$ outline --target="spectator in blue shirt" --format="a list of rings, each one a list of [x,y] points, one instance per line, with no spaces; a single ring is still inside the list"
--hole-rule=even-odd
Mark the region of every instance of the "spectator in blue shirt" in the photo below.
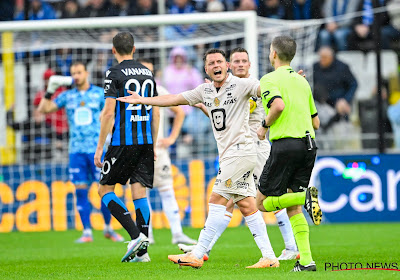
[[[28,20],[32,20],[56,19],[56,13],[52,6],[41,0],[31,0],[30,3],[30,9],[28,15]],[[22,11],[16,16],[15,20],[24,20],[24,11]]]

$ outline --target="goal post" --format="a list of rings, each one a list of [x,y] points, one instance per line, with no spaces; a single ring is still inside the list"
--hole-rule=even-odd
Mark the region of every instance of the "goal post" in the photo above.
[[[91,18],[66,19],[35,21],[21,21],[7,22],[0,24],[0,32],[20,32],[49,31],[57,31],[106,28],[124,28],[146,26],[154,26],[158,27],[167,25],[204,24],[211,23],[215,24],[222,23],[239,23],[243,24],[243,31],[235,35],[231,34],[225,37],[243,36],[244,40],[244,47],[248,50],[251,61],[258,61],[257,48],[257,16],[255,12],[251,11],[242,11],[238,12],[199,13],[171,15],[173,14],[140,16],[113,17]],[[159,42],[160,47],[170,47],[177,43],[164,41],[165,42]],[[258,73],[258,66],[254,65],[251,70],[253,74]],[[192,40],[184,40],[183,45],[194,41]],[[210,35],[216,36],[221,34]],[[211,34],[214,31],[210,30]]]
[[[183,48],[188,64],[201,78],[205,76],[202,57],[207,48],[220,48],[228,52],[237,47],[247,48],[251,64],[251,74],[259,78],[271,70],[268,58],[270,44],[273,37],[280,34],[288,34],[299,40],[299,57],[295,65],[303,68],[308,78],[313,76],[308,57],[314,51],[310,47],[315,43],[317,23],[312,28],[298,23],[260,18],[253,12],[225,12],[216,13],[119,17],[5,22],[0,24],[0,34],[12,34],[12,68],[7,68],[4,59],[0,62],[0,77],[4,82],[0,84],[0,101],[4,100],[4,84],[8,86],[8,97],[15,101],[12,119],[17,123],[33,121],[35,116],[27,114],[37,105],[37,98],[44,90],[47,76],[54,72],[60,75],[69,75],[69,64],[78,59],[86,64],[91,84],[103,87],[105,71],[115,63],[111,50],[113,36],[119,31],[130,31],[135,39],[136,52],[133,58],[146,58],[154,62],[157,83],[166,87],[165,73],[175,47]],[[15,143],[7,144],[4,133],[0,133],[0,147],[14,149],[16,156],[13,162],[0,162],[0,232],[15,230],[62,230],[81,227],[74,204],[74,188],[68,181],[68,139],[64,137],[65,130],[55,125],[61,119],[49,119],[53,136],[43,150],[39,149],[34,137],[48,135],[42,126],[40,131],[15,131]],[[218,171],[217,149],[209,121],[200,111],[192,109],[192,113],[188,112],[180,136],[171,151],[174,186],[183,224],[187,226],[201,226],[206,216],[208,199]],[[151,190],[150,198],[153,209],[153,224],[154,228],[167,226],[166,219],[160,211],[161,203],[157,192]],[[88,194],[93,207],[91,219],[94,229],[102,229],[99,198],[94,184]],[[133,210],[129,189],[118,187],[115,193],[127,204],[128,210]],[[0,103],[0,130],[6,130],[9,104],[6,108]],[[244,223],[236,208],[231,226],[236,226]],[[14,81],[5,77],[11,70]],[[1,56],[7,51],[4,47],[0,47]],[[165,122],[166,131],[170,126],[168,118]],[[196,75],[188,74],[186,79],[192,79]],[[26,82],[29,75],[30,84]]]

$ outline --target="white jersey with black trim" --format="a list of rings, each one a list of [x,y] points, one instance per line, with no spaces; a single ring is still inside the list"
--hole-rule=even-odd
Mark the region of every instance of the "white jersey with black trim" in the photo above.
[[[256,103],[256,107],[252,113],[250,113],[249,119],[250,131],[255,143],[257,143],[257,150],[260,152],[268,150],[269,152],[270,148],[270,144],[268,140],[268,139],[263,140],[259,140],[258,136],[257,135],[257,131],[258,129],[261,125],[262,120],[266,117],[265,111],[262,104],[262,98],[260,97],[254,96],[256,97],[251,97]],[[250,79],[259,84],[259,80],[251,76],[247,79]]]
[[[230,157],[244,156],[256,154],[256,151],[253,138],[250,133],[249,118],[249,98],[252,96],[257,96],[257,90],[259,86],[259,82],[255,79],[241,78],[236,77],[229,73],[225,82],[219,90],[215,88],[214,83],[205,83],[190,91],[183,92],[182,96],[188,101],[190,105],[194,105],[198,103],[203,103],[206,107],[212,125],[214,136],[216,140],[218,148],[220,161]]]

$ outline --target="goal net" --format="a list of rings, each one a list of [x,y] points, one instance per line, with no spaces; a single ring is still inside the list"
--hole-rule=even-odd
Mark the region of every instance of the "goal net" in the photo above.
[[[89,82],[102,87],[106,69],[116,63],[111,52],[113,36],[120,31],[129,31],[134,35],[136,50],[134,57],[150,59],[154,63],[157,83],[172,91],[186,87],[193,88],[202,82],[205,76],[202,58],[205,51],[210,48],[220,48],[229,53],[234,47],[246,47],[252,63],[251,70],[252,75],[260,77],[271,70],[268,59],[270,42],[275,35],[286,34],[293,36],[299,45],[293,68],[304,70],[308,79],[312,80],[312,61],[309,56],[313,53],[319,24],[261,19],[251,12],[219,13],[133,17],[75,19],[50,21],[4,23],[0,27],[1,34],[0,101],[0,217],[0,233],[15,230],[25,231],[82,229],[74,204],[74,186],[68,182],[68,125],[63,111],[44,116],[39,114],[36,108],[45,91],[47,79],[53,74],[70,75],[69,67],[73,61],[81,61],[85,63],[89,72]],[[198,227],[204,226],[208,201],[218,168],[217,149],[209,121],[199,110],[185,107],[186,117],[179,140],[170,149],[173,166],[174,187],[184,225]],[[157,191],[153,190],[149,193],[153,211],[152,221],[155,228],[168,226],[166,218],[161,211],[161,205]],[[90,190],[89,195],[93,208],[91,219],[94,229],[103,229],[103,224],[95,181]],[[129,188],[118,186],[115,193],[124,200],[130,210],[134,210]],[[184,76],[171,77],[169,66],[183,62],[186,71]],[[164,135],[168,135],[172,116],[166,108],[165,127]],[[236,212],[230,226],[242,224],[241,215]],[[120,228],[119,224],[113,220],[113,227]],[[273,222],[273,218],[266,216],[268,222]]]

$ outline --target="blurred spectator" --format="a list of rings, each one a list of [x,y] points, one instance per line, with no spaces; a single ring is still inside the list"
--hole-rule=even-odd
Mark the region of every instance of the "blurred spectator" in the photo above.
[[[181,47],[174,47],[170,53],[168,66],[163,70],[163,79],[162,83],[171,94],[177,94],[194,88],[203,83],[203,78],[200,72],[195,68],[188,64],[187,51]],[[187,116],[190,111],[192,111],[192,107],[188,106],[183,106],[183,107]]]
[[[398,149],[400,149],[400,101],[397,102],[397,103],[388,107],[387,114],[391,124],[393,130],[395,147]]]
[[[82,17],[102,17],[106,16],[107,10],[109,9],[109,5],[108,1],[104,0],[89,0],[87,1],[87,5],[82,11]]]
[[[197,25],[193,24],[188,24],[190,25],[183,25],[167,26],[165,29],[167,39],[172,40],[176,40],[183,37],[189,37],[193,35],[197,28]],[[169,10],[168,14],[184,14],[197,12],[196,11],[194,7],[189,0],[174,0],[173,4]]]
[[[235,10],[240,11],[255,11],[256,9],[256,5],[254,1],[255,0],[240,0],[240,2],[239,7]]]
[[[361,50],[366,51],[373,49],[375,46],[374,38],[373,37],[372,32],[374,20],[377,18],[381,27],[381,40],[382,48],[386,49],[390,49],[390,43],[392,39],[400,37],[400,32],[395,29],[390,23],[390,19],[389,15],[387,11],[374,15],[373,10],[373,0],[362,0],[358,6],[358,11],[362,12],[362,16],[354,18],[352,27],[352,31],[349,36],[349,44],[351,49]],[[378,6],[386,6],[388,0],[378,0]]]
[[[50,125],[44,122],[44,115],[39,112],[36,107],[33,111],[33,119],[29,119],[23,122],[15,122],[13,116],[13,109],[10,109],[7,113],[7,125],[13,128],[14,130],[21,131],[22,135],[23,154],[23,163],[37,163],[47,159],[49,161],[52,157],[52,138],[53,132]]]
[[[182,129],[183,136],[182,138],[183,142],[177,149],[179,154],[184,156],[186,152],[180,152],[180,149],[183,150],[185,149],[190,151],[186,156],[195,157],[201,157],[213,155],[214,156],[218,155],[216,142],[214,136],[213,138],[213,133],[209,118],[199,109],[194,109],[185,119]]]
[[[134,15],[154,15],[158,13],[158,11],[157,2],[154,0],[139,0],[137,1],[132,1],[131,4],[131,6],[133,2],[132,10]]]
[[[0,3],[0,21],[9,21],[13,20],[14,16],[15,9],[15,5],[14,0],[1,0]]]
[[[228,10],[226,3],[226,1],[216,0],[208,0],[206,1],[196,1],[196,10],[200,12],[220,12]]]
[[[92,78],[92,82],[96,85],[101,87],[104,86],[104,79],[106,71],[112,66],[113,62],[113,58],[112,54],[109,50],[105,50],[97,49],[98,50],[94,50],[93,57],[94,60],[92,74],[93,72]]]
[[[351,32],[351,28],[352,20],[351,18],[343,20],[339,18],[331,18],[342,16],[346,14],[356,12],[359,4],[361,0],[354,0],[350,1],[346,0],[326,0],[323,10],[324,16],[329,19],[324,28],[320,31],[319,38],[319,46],[329,46],[334,48],[340,51],[348,49],[348,37]]]
[[[286,6],[278,0],[260,0],[257,11],[258,15],[261,16],[269,18],[280,19],[287,19],[287,15]]]
[[[125,16],[132,15],[133,13],[130,9],[130,5],[128,0],[110,0],[110,5],[108,9],[107,8],[106,16]]]
[[[300,20],[317,19],[321,18],[321,8],[323,4],[324,1],[318,0],[286,0],[287,4],[286,3],[287,11],[287,19],[294,20]]]
[[[56,19],[56,13],[52,6],[42,0],[30,0],[30,5],[28,15],[28,20],[32,20]],[[15,20],[24,20],[24,11],[22,11],[16,16]]]
[[[66,0],[62,9],[61,14],[61,18],[79,18],[81,15],[80,7],[77,1],[78,0]]]
[[[46,115],[45,118],[46,123],[50,125],[56,133],[56,138],[61,141],[64,140],[68,140],[68,124],[66,115],[64,109]],[[33,102],[34,106],[38,106],[47,89],[48,83],[50,77],[56,74],[55,72],[48,68],[43,75],[43,79],[45,83],[45,88],[42,90],[37,92],[34,98]],[[55,99],[59,94],[65,90],[65,88],[61,87],[56,90],[51,99]],[[58,148],[62,148],[61,143],[56,143]]]
[[[52,61],[52,66],[55,70],[55,72],[59,75],[66,76],[70,76],[70,68],[73,59],[72,50],[68,48],[64,48],[60,49],[57,49],[56,52],[54,59],[56,60]]]
[[[358,108],[360,122],[362,133],[372,133],[378,137],[378,129],[377,122],[378,118],[377,93],[377,87],[375,86],[371,93],[371,98],[364,100],[360,100],[358,103]],[[382,83],[381,93],[382,103],[382,121],[380,125],[382,128],[384,133],[392,133],[392,127],[387,113],[388,109],[388,81],[383,80]],[[372,139],[366,136],[362,141],[363,149],[373,149],[378,147],[377,139]],[[392,139],[388,139],[387,137],[384,137],[385,141],[385,147],[392,147],[393,143]]]
[[[357,81],[346,64],[336,59],[333,49],[326,47],[322,47],[319,51],[320,60],[313,66],[313,73],[314,85],[318,87],[325,87],[327,93],[327,97],[322,97],[331,107],[335,109],[336,113],[328,122],[324,128],[326,129],[336,122],[342,120],[348,121],[355,92],[357,88]],[[322,98],[317,96],[315,99]]]
[[[217,0],[213,0],[211,1],[207,1],[206,12],[222,12],[226,10],[224,4]]]

